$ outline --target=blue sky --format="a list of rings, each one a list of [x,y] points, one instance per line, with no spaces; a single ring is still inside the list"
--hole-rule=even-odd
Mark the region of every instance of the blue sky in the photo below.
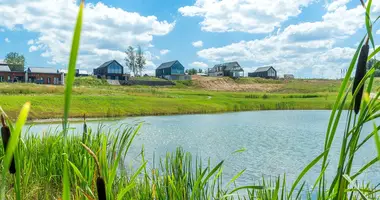
[[[86,1],[84,24],[78,67],[90,71],[108,60],[116,59],[123,65],[124,52],[129,45],[135,46],[141,45],[148,59],[146,73],[152,74],[157,66],[166,61],[178,60],[187,68],[199,68],[206,69],[220,62],[238,61],[244,68],[246,72],[254,71],[257,67],[272,65],[277,69],[279,74],[291,73],[304,78],[318,77],[333,78],[340,77],[340,70],[346,68],[359,40],[364,36],[364,10],[357,0],[282,0],[270,1],[248,0],[137,0],[133,1],[104,0],[100,1]],[[66,68],[70,47],[72,31],[79,1],[71,0],[0,0],[0,8],[3,12],[0,16],[0,59],[13,50],[26,56],[27,66],[52,67],[59,69]],[[380,1],[374,1],[373,16],[380,13]],[[380,39],[380,34],[375,34],[375,39]],[[380,26],[375,26],[374,33],[378,30]]]

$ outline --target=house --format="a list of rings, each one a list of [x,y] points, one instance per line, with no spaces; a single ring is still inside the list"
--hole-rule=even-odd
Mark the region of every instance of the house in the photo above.
[[[56,70],[52,68],[31,67],[29,68],[25,71],[17,71],[17,69],[11,70],[8,66],[4,65],[0,65],[0,82],[25,82],[41,84],[56,84],[54,85],[63,84],[64,82],[64,74],[60,73]]]
[[[95,76],[96,76],[99,78],[111,80],[125,80],[124,72],[124,68],[120,63],[115,60],[112,60],[104,63],[93,71]]]
[[[295,78],[293,74],[284,74],[284,79],[294,79]]]
[[[211,76],[215,77],[222,76],[228,76],[234,78],[244,77],[244,71],[242,67],[240,66],[238,62],[230,62],[228,63],[224,63],[215,65],[214,67],[208,70],[208,75]]]
[[[87,72],[89,71],[84,70],[76,69],[76,75],[74,76],[79,77],[85,77],[91,75]]]
[[[162,63],[156,70],[156,77],[160,78],[164,78],[170,80],[187,80],[191,79],[191,76],[185,74],[184,66],[177,60],[173,61],[167,62],[166,63]]]
[[[271,66],[267,66],[269,67],[262,67],[255,69],[257,70],[251,73],[248,73],[248,76],[251,77],[256,77],[267,78],[271,78],[276,79],[277,77],[277,71]]]
[[[32,83],[43,84],[52,84],[56,85],[60,84],[64,84],[64,73],[61,73],[57,70],[53,68],[41,67],[29,67],[25,72],[25,78],[26,82]]]

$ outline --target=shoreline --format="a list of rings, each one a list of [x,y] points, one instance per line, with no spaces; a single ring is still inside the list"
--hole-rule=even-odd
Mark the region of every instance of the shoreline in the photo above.
[[[104,117],[95,117],[87,116],[86,114],[86,120],[87,122],[106,121],[113,121],[120,120],[125,118],[134,117],[150,117],[171,116],[192,115],[197,115],[218,114],[232,113],[245,112],[249,112],[270,111],[328,111],[332,109],[279,109],[275,110],[271,109],[273,110],[247,110],[233,111],[211,112],[203,113],[205,112],[195,113],[171,113],[167,114],[147,115],[130,115],[126,116]],[[35,119],[29,120],[28,119],[27,124],[45,124],[62,122],[62,118],[41,118],[39,119]],[[73,118],[69,118],[69,122],[74,123],[80,123],[84,122],[83,117],[71,117]]]

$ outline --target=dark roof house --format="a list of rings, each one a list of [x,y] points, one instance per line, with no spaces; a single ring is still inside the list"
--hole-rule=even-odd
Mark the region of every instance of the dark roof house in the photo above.
[[[244,71],[243,69],[238,62],[227,62],[229,63],[224,63],[215,65],[215,66],[208,71],[209,76],[227,76],[235,78],[242,77],[244,76]]]
[[[277,78],[277,72],[272,66],[268,66],[266,67],[261,67],[257,68],[254,72],[250,73],[248,73],[249,78],[250,77],[254,77],[269,78],[275,78],[273,79]]]
[[[185,75],[184,68],[184,66],[177,60],[173,61],[167,62],[166,63],[162,63],[156,70],[156,77],[158,77],[163,78],[164,76],[181,75]]]
[[[95,75],[99,78],[103,78],[111,80],[121,80],[125,77],[123,75],[124,73],[124,68],[120,63],[115,60],[111,60],[102,64],[102,65],[95,69],[94,70],[94,75]]]

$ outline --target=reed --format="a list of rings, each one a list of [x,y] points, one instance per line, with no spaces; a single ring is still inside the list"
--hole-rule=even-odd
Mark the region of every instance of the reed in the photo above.
[[[139,168],[127,168],[125,162],[132,143],[141,126],[133,127],[122,126],[111,131],[105,131],[100,128],[95,132],[84,125],[83,135],[77,134],[69,135],[69,126],[68,121],[76,61],[78,54],[84,2],[81,2],[73,39],[72,50],[70,56],[69,69],[64,96],[63,132],[50,131],[45,135],[38,137],[34,135],[20,136],[31,106],[29,102],[24,104],[14,125],[8,117],[3,124],[2,134],[10,136],[7,142],[3,137],[3,146],[0,150],[0,155],[3,155],[1,169],[2,173],[0,191],[1,199],[97,199],[249,199],[280,200],[295,199],[380,199],[378,183],[359,182],[357,178],[380,161],[380,141],[378,133],[379,128],[374,121],[380,117],[379,111],[380,105],[378,88],[374,88],[374,73],[380,64],[376,64],[365,73],[363,66],[366,62],[380,52],[380,47],[376,48],[372,33],[372,27],[377,21],[370,20],[372,0],[363,5],[366,11],[365,20],[367,34],[360,42],[349,66],[347,74],[342,82],[329,118],[323,149],[300,173],[292,184],[287,183],[286,175],[253,183],[249,185],[237,187],[235,183],[245,170],[241,171],[226,183],[223,177],[223,160],[215,165],[209,162],[205,163],[198,157],[193,159],[191,153],[186,153],[180,148],[160,159],[158,165],[153,161],[153,167],[148,169],[143,148],[141,151]],[[364,165],[357,171],[353,171],[353,164],[357,156],[357,152],[373,139],[378,153],[373,154],[373,159]],[[325,173],[329,163],[331,146],[337,134],[342,134],[339,159],[334,176],[329,181]],[[303,177],[319,164],[320,174],[310,189]],[[348,108],[344,133],[336,133],[338,125],[342,120],[344,108]],[[284,104],[276,102],[275,106],[290,109],[293,105],[291,101]],[[363,132],[363,127],[368,124],[372,124],[374,128],[370,133]],[[13,158],[15,167],[15,174],[8,174]],[[245,105],[234,105],[233,110],[243,110]],[[355,78],[352,84],[351,77],[356,64],[357,68]],[[271,100],[269,95],[265,94],[259,97]],[[369,93],[376,91],[376,95],[370,99]],[[369,44],[374,50],[368,55]],[[307,95],[300,98],[314,98],[314,96]],[[248,96],[245,98],[255,98],[258,96]]]

